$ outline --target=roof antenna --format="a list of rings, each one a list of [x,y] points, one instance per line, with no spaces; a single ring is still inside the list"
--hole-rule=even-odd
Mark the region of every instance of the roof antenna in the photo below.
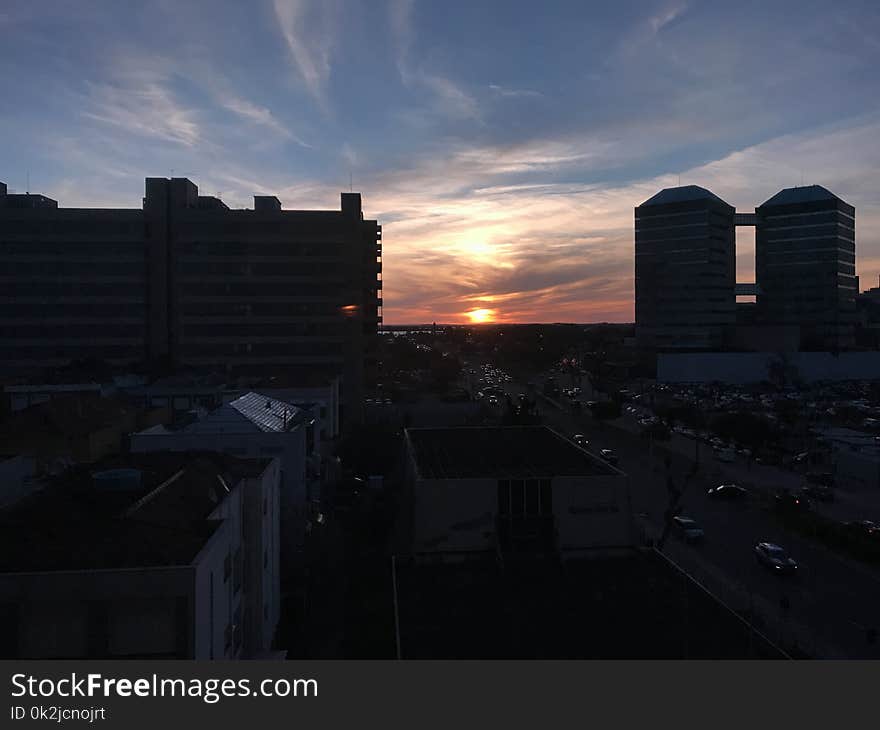
[[[26,174],[26,194],[29,194],[30,182],[30,176],[29,169]]]
[[[353,175],[351,169],[350,172],[350,192],[353,192]]]
[[[678,177],[678,185],[680,188],[681,184],[681,176],[679,172]]]

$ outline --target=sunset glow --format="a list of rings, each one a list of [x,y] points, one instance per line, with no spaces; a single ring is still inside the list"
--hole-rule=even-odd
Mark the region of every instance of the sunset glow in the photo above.
[[[833,27],[825,27],[825,12],[791,12],[799,3],[764,3],[745,10],[737,4],[660,0],[638,3],[569,3],[568,12],[535,13],[529,2],[435,3],[406,0],[265,0],[256,4],[214,0],[207,15],[195,4],[146,0],[137,11],[150,19],[149,32],[138,26],[125,2],[59,3],[48,18],[25,0],[7,0],[0,10],[1,55],[29,74],[5,74],[0,82],[5,107],[16,111],[0,134],[0,177],[12,192],[32,189],[68,207],[140,208],[148,175],[186,176],[233,209],[252,208],[255,194],[276,196],[288,210],[339,210],[341,191],[362,192],[364,215],[383,226],[383,324],[634,321],[633,209],[663,188],[689,184],[704,186],[740,210],[751,210],[784,187],[818,182],[858,210],[857,271],[863,287],[876,285],[880,274],[880,201],[874,173],[880,165],[880,109],[877,105],[876,3],[865,3],[864,23],[849,24],[846,13],[834,13]],[[754,281],[754,231],[737,228],[737,280]],[[776,47],[806,49],[797,63],[779,66]],[[817,88],[830,90],[825,104],[811,103]],[[47,81],[36,103],[34,77]],[[585,41],[574,29],[591,28]]]
[[[471,323],[478,324],[489,323],[493,321],[497,310],[489,309],[475,309],[465,313]]]

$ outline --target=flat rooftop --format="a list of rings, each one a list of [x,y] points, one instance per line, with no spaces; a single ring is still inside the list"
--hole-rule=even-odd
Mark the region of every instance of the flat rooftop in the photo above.
[[[412,428],[406,430],[406,437],[420,478],[429,479],[500,478],[509,479],[564,476],[595,476],[620,474],[616,469],[544,426]]]

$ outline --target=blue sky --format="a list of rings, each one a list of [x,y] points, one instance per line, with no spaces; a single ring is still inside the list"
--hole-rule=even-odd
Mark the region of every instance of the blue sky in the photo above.
[[[384,224],[385,321],[463,321],[471,309],[489,309],[498,321],[632,321],[632,208],[661,188],[678,182],[705,185],[740,209],[751,209],[782,188],[803,183],[823,184],[857,207],[857,260],[863,288],[876,285],[880,267],[880,73],[880,4],[873,2],[709,2],[669,0],[601,2],[318,0],[78,2],[5,0],[0,9],[0,179],[16,190],[44,192],[65,205],[139,207],[145,175],[188,175],[206,195],[219,193],[233,207],[250,206],[253,193],[278,194],[286,208],[336,207],[351,178],[364,197],[365,213]],[[742,233],[737,252],[742,281],[752,277],[753,239]]]

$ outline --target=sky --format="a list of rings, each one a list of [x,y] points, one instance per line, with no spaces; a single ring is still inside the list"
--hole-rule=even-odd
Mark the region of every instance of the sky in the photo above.
[[[13,190],[45,193],[64,206],[140,207],[145,176],[189,176],[206,196],[218,194],[232,207],[252,207],[253,194],[275,194],[288,209],[339,208],[339,193],[351,189],[362,192],[365,215],[383,225],[384,322],[624,322],[633,320],[633,208],[664,187],[690,183],[705,186],[740,210],[751,210],[783,187],[820,183],[857,208],[857,269],[863,289],[878,285],[880,257],[880,2],[650,0],[605,2],[501,0],[141,0],[136,3],[89,0],[4,0],[0,5],[0,178]],[[754,280],[754,235],[737,230],[738,281]]]

